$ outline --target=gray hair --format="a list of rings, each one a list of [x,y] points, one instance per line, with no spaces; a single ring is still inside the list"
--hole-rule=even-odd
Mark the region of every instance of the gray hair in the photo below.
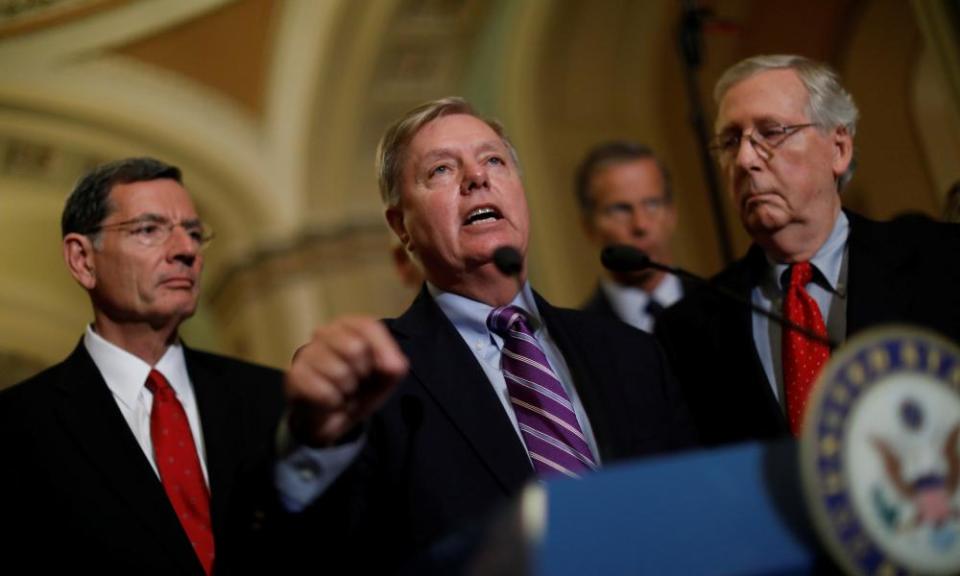
[[[442,117],[461,114],[472,116],[486,123],[500,138],[507,148],[514,164],[519,171],[519,163],[516,151],[506,135],[502,125],[498,121],[480,116],[469,102],[459,97],[447,97],[422,104],[405,114],[388,128],[378,143],[376,157],[376,168],[379,189],[383,203],[388,206],[396,206],[400,199],[400,183],[402,176],[402,170],[408,146],[413,137],[428,123]]]
[[[859,113],[851,95],[841,85],[838,74],[827,65],[802,56],[792,55],[759,55],[741,61],[726,70],[717,82],[714,91],[714,99],[718,106],[729,89],[740,82],[756,74],[770,70],[787,69],[795,71],[807,90],[809,96],[807,108],[807,114],[811,121],[824,129],[831,129],[842,125],[852,139],[855,135]],[[852,178],[854,169],[853,161],[846,172],[840,176],[837,189],[842,189]]]

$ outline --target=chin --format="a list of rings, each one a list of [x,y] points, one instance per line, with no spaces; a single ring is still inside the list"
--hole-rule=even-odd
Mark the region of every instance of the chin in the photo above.
[[[757,209],[752,211],[742,219],[743,226],[751,235],[758,234],[772,234],[783,228],[789,223],[789,219],[786,215],[779,211],[770,210],[762,206]]]

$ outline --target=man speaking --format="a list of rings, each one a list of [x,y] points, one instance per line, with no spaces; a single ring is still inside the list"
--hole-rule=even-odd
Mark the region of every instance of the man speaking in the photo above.
[[[415,108],[389,128],[380,143],[377,162],[380,189],[390,227],[422,270],[427,283],[411,306],[401,317],[383,323],[371,318],[342,318],[318,329],[310,342],[298,353],[287,380],[293,435],[302,444],[321,448],[311,474],[292,474],[282,482],[293,508],[313,506],[318,530],[335,525],[353,537],[345,540],[362,552],[352,557],[393,568],[432,542],[508,500],[532,476],[580,476],[619,459],[669,451],[689,445],[693,437],[686,412],[658,349],[651,337],[616,321],[554,307],[534,292],[525,279],[530,216],[515,151],[498,123],[479,117],[465,100],[448,97]],[[519,270],[514,278],[498,270],[492,254],[506,245],[519,252]],[[352,448],[361,453],[346,457],[350,464],[339,476],[323,463],[323,454],[348,453]],[[326,492],[312,505],[318,490]]]

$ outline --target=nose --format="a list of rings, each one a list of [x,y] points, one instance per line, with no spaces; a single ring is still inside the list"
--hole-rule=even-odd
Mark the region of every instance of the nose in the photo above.
[[[632,222],[632,226],[635,234],[639,236],[645,235],[650,222],[651,216],[642,205],[634,205],[631,210]]]
[[[734,162],[736,166],[744,170],[758,170],[772,159],[772,151],[762,142],[753,137],[753,133],[748,134],[744,132],[741,138]]]
[[[464,164],[463,179],[461,183],[461,194],[469,194],[475,191],[489,186],[489,181],[487,171],[481,163],[470,160]]]
[[[193,265],[199,254],[200,246],[191,234],[182,225],[175,225],[171,231],[168,241],[168,259],[179,261],[189,267]]]
[[[760,154],[752,140],[752,134],[742,133],[742,135],[734,160],[735,165],[741,168],[748,170],[762,160]]]

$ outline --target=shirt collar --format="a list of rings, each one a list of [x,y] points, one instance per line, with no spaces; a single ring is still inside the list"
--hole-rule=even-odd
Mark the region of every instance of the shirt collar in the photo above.
[[[824,287],[835,293],[841,292],[838,288],[844,252],[849,234],[849,221],[845,213],[841,209],[830,235],[810,261],[813,266],[819,273],[814,275],[814,281],[821,285],[827,283]],[[781,278],[790,265],[774,261],[767,255],[768,267],[767,282],[782,292]]]
[[[148,374],[154,368],[165,376],[179,397],[183,397],[183,387],[190,385],[182,346],[179,341],[169,346],[155,367],[151,366],[138,357],[108,341],[94,331],[92,325],[88,325],[83,338],[84,345],[104,379],[108,387],[117,399],[126,406],[132,408],[135,404],[144,387]]]
[[[488,329],[486,322],[490,313],[494,308],[490,305],[449,292],[444,292],[427,281],[427,288],[434,300],[454,326],[460,333],[470,337],[470,341],[479,337],[490,337],[498,346],[502,346],[502,338]],[[543,323],[532,292],[529,282],[525,282],[523,288],[509,304],[522,308],[527,313],[529,323],[535,335],[539,335],[543,327]]]
[[[632,310],[644,310],[650,300],[652,300],[667,308],[682,297],[682,287],[678,278],[672,274],[665,274],[662,280],[651,293],[636,287],[623,285],[612,281],[607,278],[602,278],[600,282],[602,287],[611,303],[621,312],[620,308]]]

